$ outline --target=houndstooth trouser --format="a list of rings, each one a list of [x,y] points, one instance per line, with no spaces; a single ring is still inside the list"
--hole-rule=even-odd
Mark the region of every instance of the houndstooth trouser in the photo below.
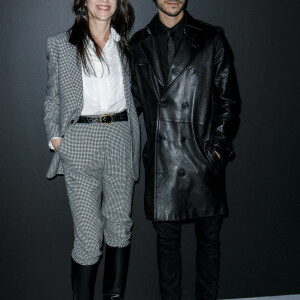
[[[78,263],[84,265],[93,265],[100,259],[103,240],[111,247],[124,247],[130,244],[132,223],[131,214],[132,194],[134,182],[131,167],[131,135],[127,120],[106,125],[99,123],[75,123],[65,135],[58,150],[63,166],[67,191],[73,220],[74,232],[74,246],[72,252],[72,258]]]

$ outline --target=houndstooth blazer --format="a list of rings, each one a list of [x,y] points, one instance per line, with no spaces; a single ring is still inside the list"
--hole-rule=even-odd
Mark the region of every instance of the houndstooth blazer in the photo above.
[[[55,137],[63,137],[68,130],[76,123],[81,113],[83,106],[83,89],[81,63],[77,63],[76,46],[70,42],[70,36],[69,32],[64,32],[47,38],[46,51],[48,62],[48,75],[47,92],[44,101],[44,120],[48,141]],[[138,180],[139,174],[140,146],[140,129],[139,122],[131,92],[131,79],[128,65],[123,58],[122,63],[124,90],[128,115],[128,120],[131,131],[132,141],[131,145],[132,155],[132,172],[134,180]],[[54,177],[58,174],[63,174],[62,164],[58,152],[54,152],[54,155],[46,176],[50,179]]]

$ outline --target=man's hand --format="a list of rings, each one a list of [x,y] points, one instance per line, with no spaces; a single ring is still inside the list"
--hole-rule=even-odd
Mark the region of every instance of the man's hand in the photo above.
[[[216,151],[214,151],[217,155],[219,159],[221,158],[220,154]]]
[[[55,149],[55,151],[58,151],[59,147],[61,143],[62,139],[52,139],[51,142],[53,146]]]

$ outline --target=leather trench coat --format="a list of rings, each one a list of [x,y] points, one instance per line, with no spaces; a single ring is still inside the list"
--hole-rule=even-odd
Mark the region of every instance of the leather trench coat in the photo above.
[[[164,68],[153,33],[158,22],[158,15],[155,16],[149,25],[135,34],[132,38],[131,43],[134,55],[134,66],[132,90],[136,103],[137,109],[143,111],[147,138],[143,151],[143,161],[145,169],[145,211],[147,218],[157,221],[167,221],[184,220],[227,213],[228,209],[226,197],[225,178],[225,168],[227,163],[234,155],[232,141],[236,134],[239,125],[240,99],[238,85],[233,60],[233,53],[224,34],[223,29],[194,19],[186,12],[187,20],[182,39],[173,62],[168,73]],[[216,155],[215,150],[221,154],[221,159]]]

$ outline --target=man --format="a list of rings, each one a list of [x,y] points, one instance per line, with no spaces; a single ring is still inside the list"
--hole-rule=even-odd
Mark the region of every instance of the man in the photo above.
[[[180,249],[181,225],[183,220],[192,220],[195,224],[195,230],[197,243],[196,266],[197,275],[196,282],[196,298],[201,300],[216,299],[218,282],[220,253],[219,234],[224,214],[228,213],[225,188],[225,165],[234,155],[232,141],[239,126],[240,99],[232,52],[221,27],[216,27],[194,19],[186,10],[186,0],[157,0],[158,13],[148,25],[133,36],[132,41],[134,60],[133,92],[138,109],[143,110],[147,137],[143,152],[146,181],[145,186],[145,210],[147,218],[152,219],[157,235],[157,254],[159,273],[160,292],[163,300],[176,300],[181,298],[181,256]]]

